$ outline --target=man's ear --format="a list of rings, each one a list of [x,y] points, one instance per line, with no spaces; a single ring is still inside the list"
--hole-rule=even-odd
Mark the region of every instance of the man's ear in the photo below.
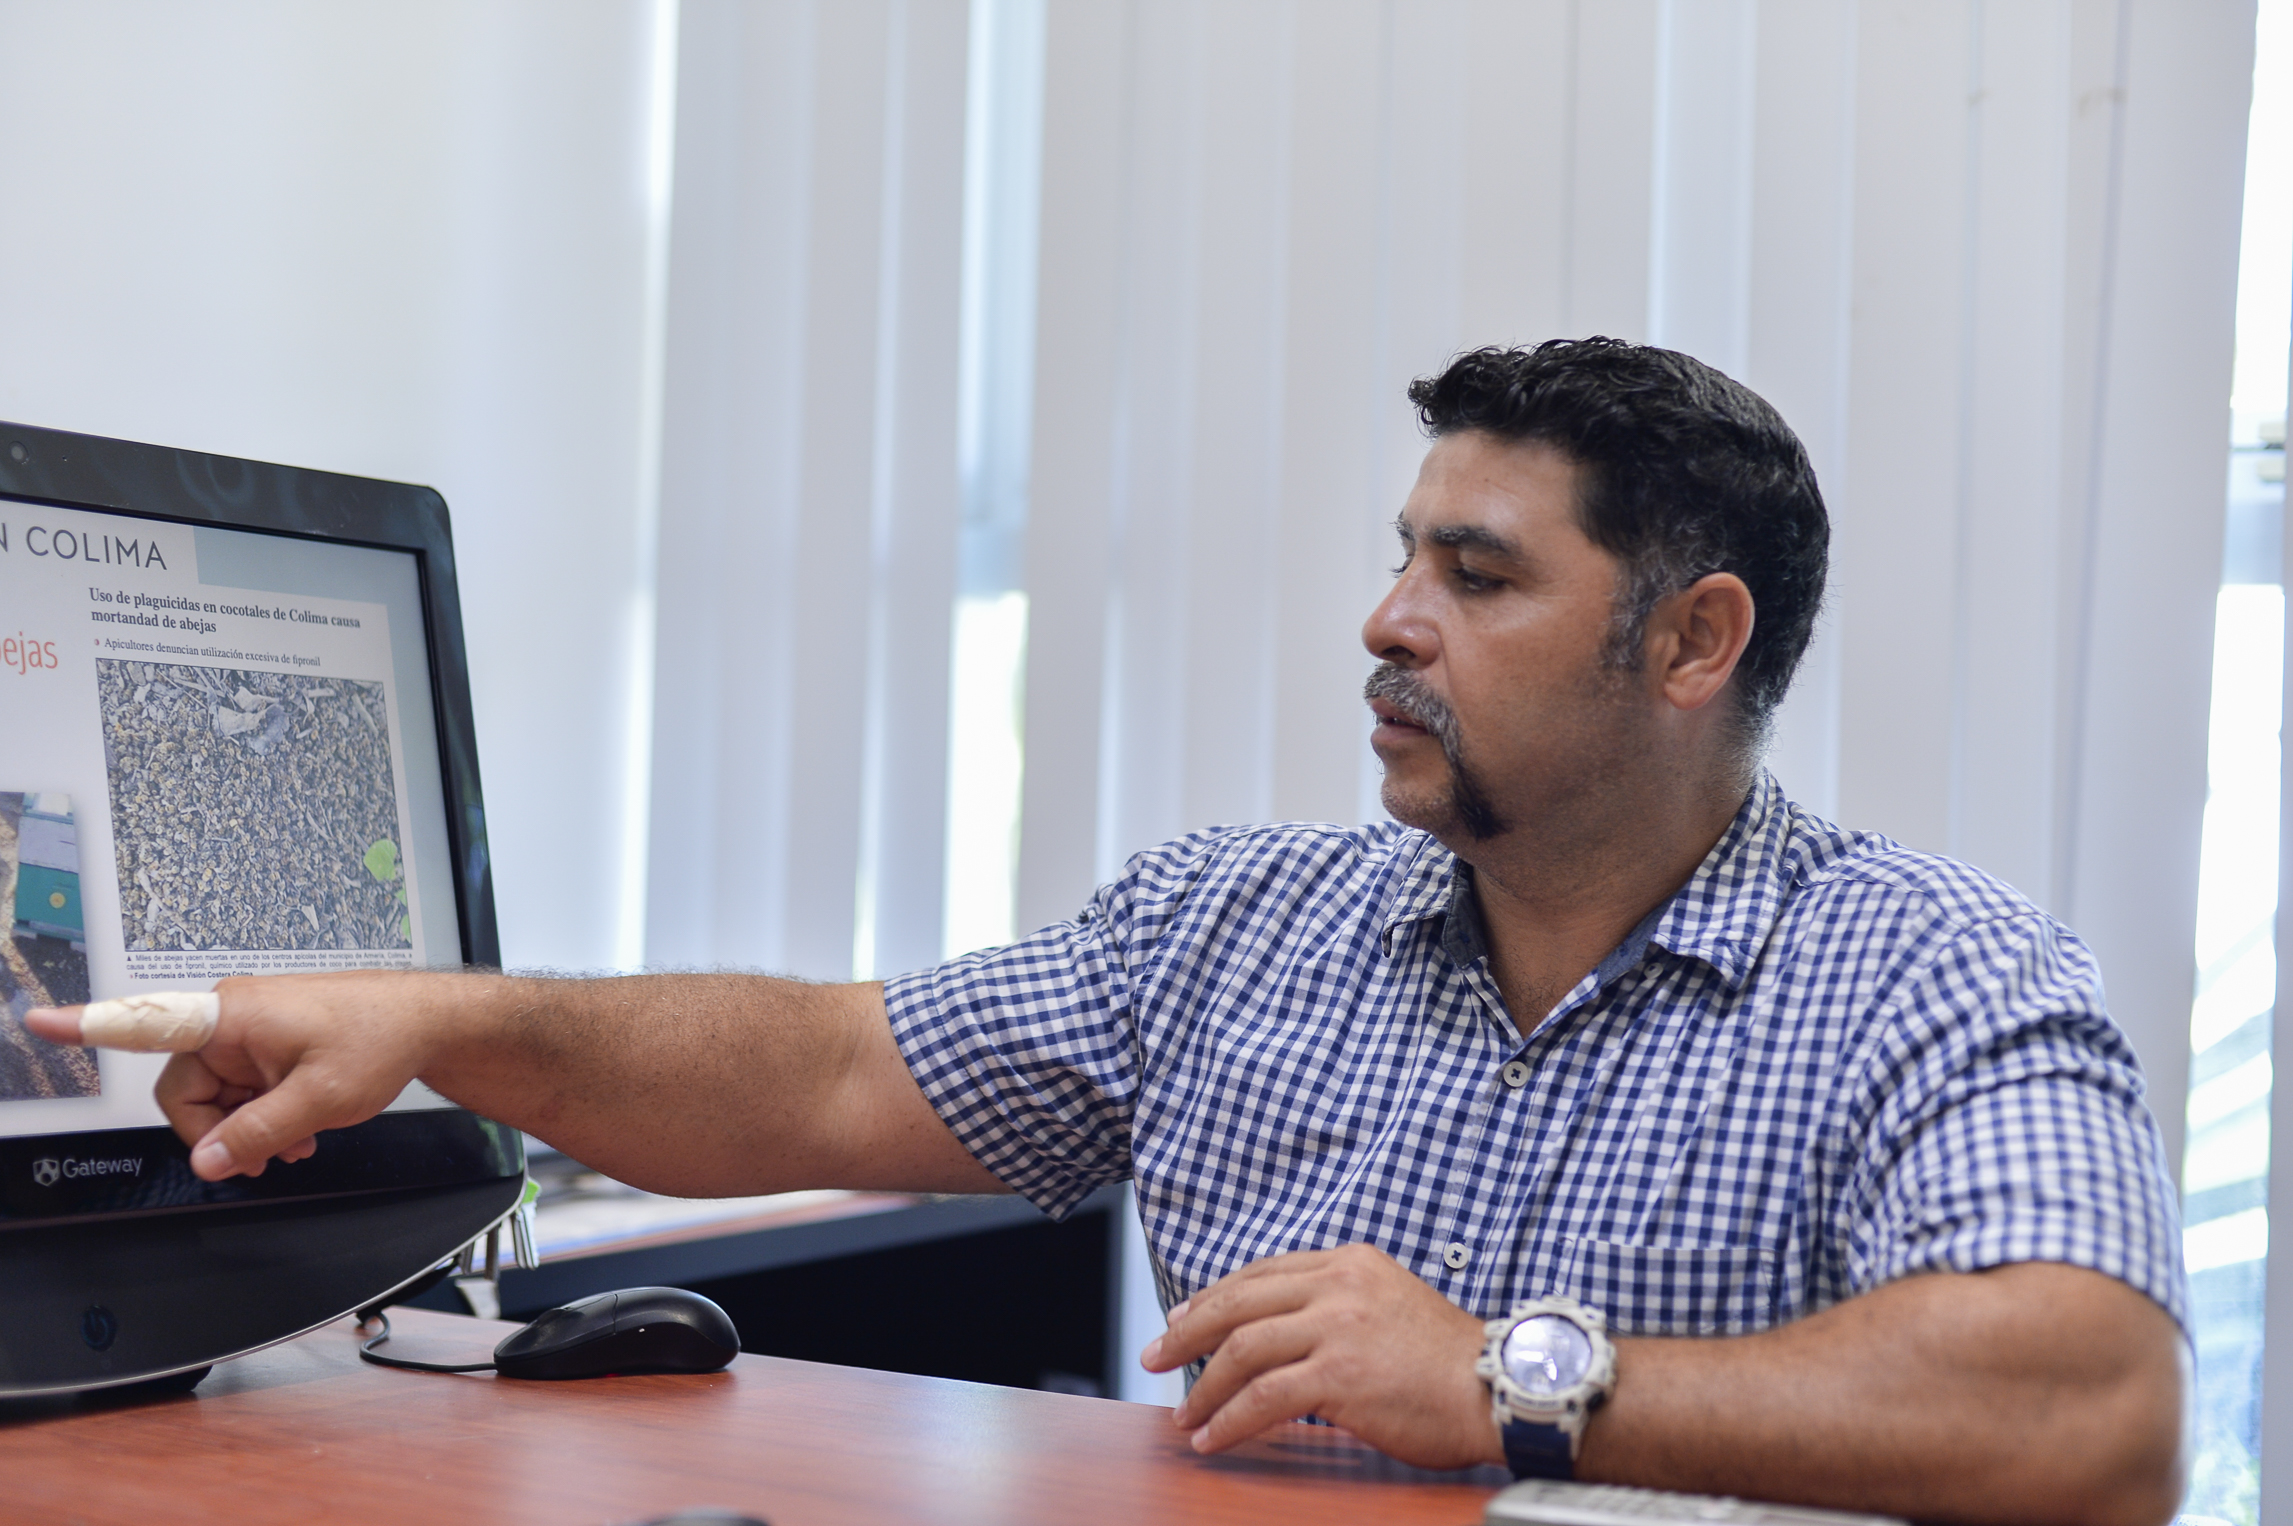
[[[1753,631],[1755,606],[1747,585],[1733,573],[1709,574],[1683,590],[1659,602],[1650,619],[1650,656],[1658,662],[1664,695],[1674,707],[1685,712],[1700,709],[1720,693],[1732,675]]]

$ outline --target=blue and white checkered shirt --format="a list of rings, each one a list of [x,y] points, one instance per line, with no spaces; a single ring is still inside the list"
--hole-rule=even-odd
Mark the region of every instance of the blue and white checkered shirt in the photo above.
[[[1492,1318],[1521,1298],[1562,1291],[1600,1308],[1623,1334],[1733,1333],[1777,1326],[1910,1273],[2040,1260],[2084,1266],[2130,1283],[2188,1326],[2177,1204],[2133,1053],[2105,1012],[2095,963],[2075,935],[1979,870],[1827,824],[1789,803],[1766,775],[1693,877],[1525,1036],[1505,1008],[1488,967],[1469,871],[1423,831],[1288,825],[1204,832],[1141,854],[1070,923],[887,984],[893,1029],[922,1090],[965,1146],[1001,1179],[1055,1215],[1101,1184],[1132,1178],[1166,1307],[1254,1259],[1368,1241],[1467,1310]]]

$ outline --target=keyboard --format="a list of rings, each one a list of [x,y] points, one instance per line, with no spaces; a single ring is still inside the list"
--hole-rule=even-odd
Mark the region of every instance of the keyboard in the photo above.
[[[1485,1526],[1659,1526],[1663,1523],[1710,1523],[1714,1526],[1907,1526],[1898,1518],[1851,1512],[1611,1485],[1532,1480],[1515,1484],[1492,1497],[1484,1517]]]

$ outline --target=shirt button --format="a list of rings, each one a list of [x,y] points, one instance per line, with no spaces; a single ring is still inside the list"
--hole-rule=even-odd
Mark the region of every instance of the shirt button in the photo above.
[[[1530,1075],[1530,1068],[1526,1062],[1517,1059],[1508,1063],[1502,1068],[1501,1077],[1507,1087],[1517,1089],[1525,1085]]]
[[[1446,1247],[1443,1256],[1444,1263],[1450,1270],[1460,1270],[1466,1266],[1470,1258],[1470,1250],[1461,1242],[1453,1242]]]

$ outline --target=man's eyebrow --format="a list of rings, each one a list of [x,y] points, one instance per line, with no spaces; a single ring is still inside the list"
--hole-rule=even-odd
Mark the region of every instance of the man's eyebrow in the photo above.
[[[1482,526],[1469,524],[1444,524],[1428,530],[1423,537],[1432,544],[1443,548],[1476,550],[1510,559],[1520,559],[1520,547],[1514,541]]]

